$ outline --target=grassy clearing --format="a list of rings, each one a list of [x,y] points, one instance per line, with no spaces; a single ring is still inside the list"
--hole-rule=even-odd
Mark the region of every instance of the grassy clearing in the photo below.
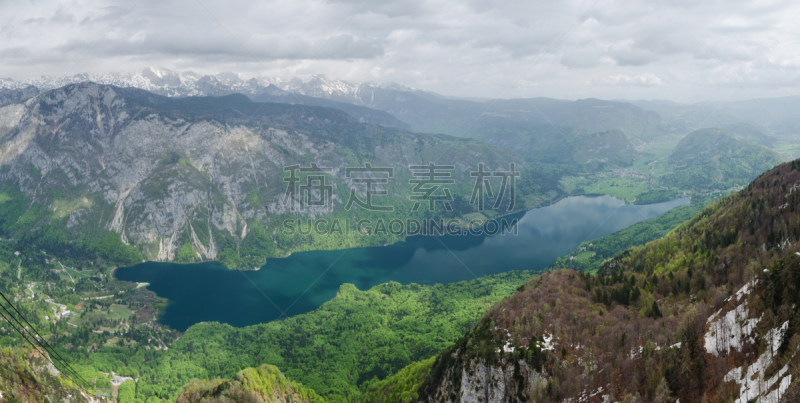
[[[69,273],[72,277],[73,278],[87,278],[91,277],[91,274],[80,271],[75,270],[69,267],[63,266],[64,270]]]
[[[800,155],[800,144],[794,143],[784,143],[786,144],[781,144],[775,147],[775,151],[779,153],[783,156],[788,160],[792,160],[798,158]]]
[[[107,314],[108,319],[117,320],[127,320],[132,313],[132,311],[127,307],[123,305],[117,305],[115,304],[110,306],[110,313]]]
[[[77,209],[89,208],[93,205],[92,199],[82,196],[73,200],[58,199],[53,202],[52,207],[53,209],[52,218],[56,219],[60,219],[67,216]]]
[[[649,190],[649,185],[647,179],[637,178],[626,178],[615,176],[600,177],[594,175],[583,177],[570,177],[563,179],[562,184],[568,193],[589,194],[605,194],[631,202],[633,202],[637,196]]]

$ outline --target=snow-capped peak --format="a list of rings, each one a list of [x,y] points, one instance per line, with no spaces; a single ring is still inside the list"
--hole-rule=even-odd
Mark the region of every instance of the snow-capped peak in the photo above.
[[[377,89],[404,91],[415,91],[410,88],[393,83],[380,84],[372,82],[353,84],[344,80],[330,79],[321,74],[314,75],[304,80],[296,77],[288,81],[272,80],[266,77],[247,77],[239,73],[227,71],[212,75],[196,73],[192,71],[184,71],[180,72],[166,68],[147,67],[140,70],[125,72],[97,73],[82,73],[71,76],[42,77],[19,81],[0,78],[0,90],[8,90],[45,91],[71,84],[89,81],[102,84],[143,89],[158,94],[172,97],[193,96],[215,96],[240,93],[250,96],[268,94],[273,94],[280,90],[313,97],[324,98],[367,106],[371,106],[373,98],[372,92]]]

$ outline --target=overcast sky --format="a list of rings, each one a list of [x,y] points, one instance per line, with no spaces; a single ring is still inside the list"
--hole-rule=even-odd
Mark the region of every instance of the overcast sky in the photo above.
[[[424,0],[339,0],[237,1],[197,0],[53,1],[0,0],[0,77],[19,79],[89,72],[128,71],[150,66],[209,73],[232,71],[251,76],[290,78],[320,74],[350,81],[395,82],[448,95],[496,98],[544,96],[567,99],[594,97],[606,99],[669,99],[681,102],[800,95],[800,5],[799,1],[679,0],[570,0],[566,1]]]

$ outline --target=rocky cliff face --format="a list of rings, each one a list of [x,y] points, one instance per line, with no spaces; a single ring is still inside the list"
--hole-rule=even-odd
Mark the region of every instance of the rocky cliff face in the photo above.
[[[295,165],[309,167],[312,162],[332,169],[326,174],[332,188],[333,210],[311,205],[296,213],[304,218],[343,214],[351,186],[364,198],[364,185],[354,185],[344,173],[345,166],[364,167],[364,163],[395,168],[394,178],[386,186],[389,205],[408,206],[410,164],[444,163],[455,165],[456,199],[468,198],[473,180],[468,174],[480,162],[487,162],[487,169],[508,170],[508,161],[522,160],[512,152],[478,143],[439,136],[414,135],[360,122],[342,112],[328,108],[255,103],[240,95],[217,98],[166,98],[139,90],[86,83],[71,85],[38,95],[23,104],[13,104],[0,108],[0,181],[19,189],[31,206],[46,206],[51,213],[36,216],[34,229],[57,221],[76,234],[100,228],[119,232],[124,242],[138,246],[149,260],[174,260],[178,249],[188,243],[197,259],[215,259],[226,246],[240,253],[239,244],[255,226],[276,232],[280,217],[294,216],[284,199],[286,187],[284,167]],[[286,245],[273,238],[281,251],[309,248],[307,239]],[[367,212],[356,209],[346,216],[359,216]],[[526,207],[524,201],[517,204],[517,210]]]

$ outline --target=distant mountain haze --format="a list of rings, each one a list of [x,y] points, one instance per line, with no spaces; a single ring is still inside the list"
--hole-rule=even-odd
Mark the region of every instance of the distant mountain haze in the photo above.
[[[448,97],[423,90],[410,88],[399,84],[367,82],[355,84],[316,75],[304,80],[296,77],[286,81],[273,78],[247,78],[235,72],[224,72],[214,75],[202,75],[191,71],[179,72],[161,68],[147,68],[131,72],[78,74],[66,77],[44,77],[21,81],[0,78],[0,104],[26,99],[41,91],[58,88],[67,84],[89,81],[102,84],[138,88],[169,97],[204,96],[218,96],[241,93],[256,101],[274,102],[332,107],[342,110],[364,122],[425,133],[439,133],[462,137],[481,137],[474,125],[485,119],[494,117],[527,122],[531,121],[592,131],[622,130],[629,139],[645,141],[673,134],[686,134],[698,128],[727,126],[745,122],[765,127],[769,136],[772,132],[786,134],[792,132],[800,119],[800,97],[793,97],[717,103],[682,104],[669,101],[622,100],[614,101],[587,99],[573,101],[541,98],[485,100]]]

